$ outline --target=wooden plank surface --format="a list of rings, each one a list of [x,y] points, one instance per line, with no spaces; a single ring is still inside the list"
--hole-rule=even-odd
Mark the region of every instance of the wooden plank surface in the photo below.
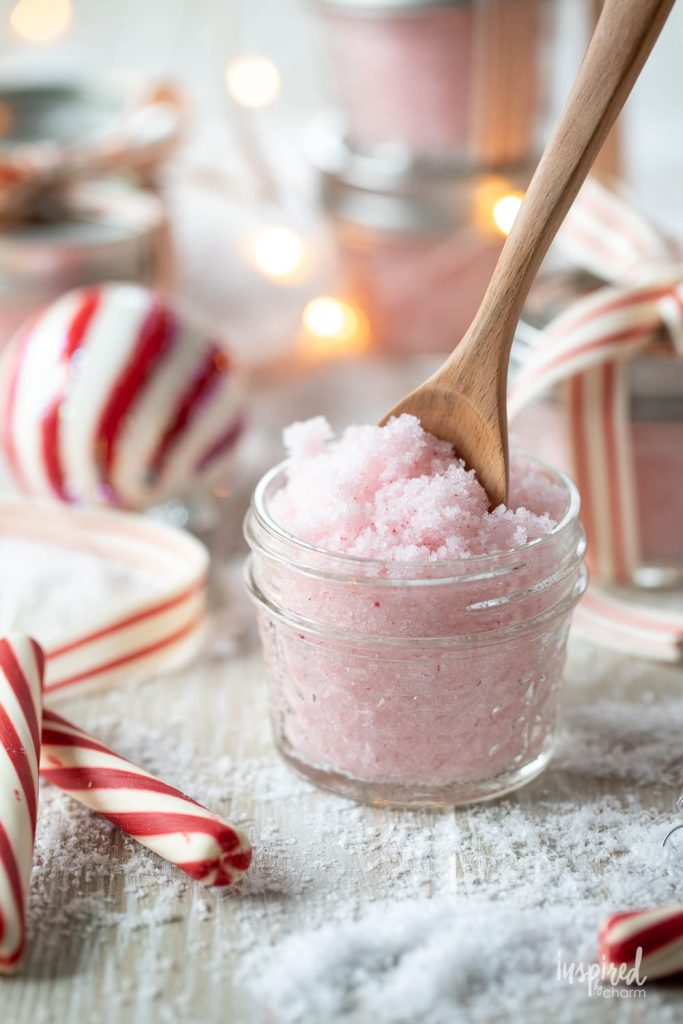
[[[173,676],[64,703],[64,712],[130,757],[245,828],[255,843],[255,861],[247,878],[231,891],[209,893],[45,786],[31,904],[29,954],[20,976],[0,981],[1,1024],[176,1024],[278,1021],[277,1008],[256,1005],[247,985],[264,977],[288,936],[338,922],[340,930],[375,907],[402,901],[460,899],[464,911],[480,906],[545,914],[549,908],[577,914],[588,949],[605,911],[681,900],[683,849],[661,852],[661,837],[678,819],[673,800],[683,788],[683,767],[677,745],[683,711],[683,672],[679,666],[651,665],[574,641],[568,667],[563,729],[556,761],[542,778],[503,802],[441,814],[363,808],[320,791],[294,776],[277,758],[270,739],[266,689],[250,610],[239,588],[240,520],[253,475],[276,455],[275,425],[295,410],[302,415],[322,407],[331,380],[321,377],[311,398],[310,382],[290,385],[287,409],[273,409],[270,385],[261,385],[260,431],[255,431],[245,453],[250,468],[224,507],[223,525],[213,539],[216,606],[208,648],[201,662]],[[673,1020],[683,1012],[683,993],[673,985],[649,991],[645,1005],[597,998],[572,1003],[574,1017],[561,1016],[570,989],[547,978],[549,967],[538,965],[543,1006],[522,995],[514,1019]],[[501,1019],[482,1010],[481,992],[462,993],[452,1021]],[[379,376],[364,402],[384,407],[382,390],[396,389],[396,379],[382,383]],[[349,400],[336,399],[337,420],[344,423]],[[337,373],[334,388],[344,392],[344,381]]]

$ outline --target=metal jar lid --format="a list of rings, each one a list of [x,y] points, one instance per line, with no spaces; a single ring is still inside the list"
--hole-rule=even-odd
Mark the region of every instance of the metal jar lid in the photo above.
[[[183,115],[180,95],[170,87],[152,85],[134,73],[121,73],[83,80],[24,80],[20,78],[0,81],[0,219],[15,221],[29,215],[45,191],[83,178],[100,176],[104,172],[127,172],[145,176],[168,155],[179,139]]]
[[[483,176],[474,173],[472,166],[461,159],[433,159],[416,155],[405,147],[391,143],[373,147],[372,152],[351,146],[344,131],[342,119],[338,115],[327,113],[313,119],[307,132],[306,147],[308,157],[319,174],[322,204],[328,215],[346,224],[378,231],[405,234],[445,236],[470,222],[477,191],[482,186]],[[524,165],[504,169],[495,179],[505,181],[505,188],[512,191],[525,188],[533,172],[533,166]]]
[[[398,17],[426,11],[461,7],[465,6],[474,7],[480,0],[314,0],[316,6],[324,11],[363,16],[369,16]]]
[[[110,278],[150,280],[153,276],[159,257],[165,221],[162,202],[152,194],[126,186],[84,183],[74,187],[58,199],[54,196],[34,220],[2,231],[0,235],[0,302],[3,294],[38,293],[44,288],[54,293],[77,285]]]

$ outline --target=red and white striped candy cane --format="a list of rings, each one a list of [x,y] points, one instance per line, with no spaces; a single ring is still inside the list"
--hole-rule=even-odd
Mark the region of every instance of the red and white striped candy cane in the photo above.
[[[22,634],[13,634],[0,640],[0,973],[11,973],[18,968],[24,953],[26,937],[26,904],[32,867],[38,798],[38,767],[41,737],[43,658],[41,650],[35,642]]]
[[[617,914],[609,918],[602,927],[599,937],[600,953],[608,963],[629,968],[635,967],[641,949],[639,968],[640,980],[662,978],[683,972],[683,906],[678,906],[649,910],[640,910]]]
[[[40,767],[42,777],[62,789],[76,800],[116,825],[143,845],[183,870],[196,880],[207,886],[225,886],[236,882],[249,866],[252,854],[250,843],[242,833],[193,800],[112,751],[90,735],[49,709],[44,709],[43,738]]]

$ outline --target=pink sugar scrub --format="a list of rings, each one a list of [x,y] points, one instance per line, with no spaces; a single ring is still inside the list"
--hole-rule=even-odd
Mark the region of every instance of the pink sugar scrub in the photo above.
[[[540,772],[548,761],[571,609],[585,586],[577,496],[567,479],[522,455],[513,460],[510,506],[489,511],[485,491],[447,445],[426,433],[415,418],[403,415],[384,426],[351,427],[337,440],[323,417],[291,426],[284,434],[290,460],[267,475],[256,490],[245,531],[253,552],[246,582],[257,605],[276,740],[282,753],[297,769],[320,784],[359,799],[405,804],[450,804],[496,795],[521,785]]]
[[[317,548],[360,558],[393,561],[460,559],[512,550],[551,532],[563,503],[562,491],[540,471],[512,463],[510,507],[501,506],[489,513],[487,495],[474,474],[453,456],[452,447],[424,431],[416,417],[404,414],[383,426],[352,426],[335,442],[330,424],[322,417],[294,424],[284,431],[284,443],[289,455],[287,484],[272,497],[271,514],[290,534]]]

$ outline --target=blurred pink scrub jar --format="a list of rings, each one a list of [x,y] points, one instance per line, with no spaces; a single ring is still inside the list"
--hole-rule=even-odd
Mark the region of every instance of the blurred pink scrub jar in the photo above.
[[[321,116],[312,123],[308,138],[309,157],[318,171],[322,203],[336,243],[340,277],[348,293],[361,308],[369,321],[374,350],[408,354],[449,352],[470,324],[483,297],[506,237],[494,218],[496,204],[507,195],[517,196],[525,189],[533,169],[521,165],[502,175],[470,175],[457,162],[418,160],[389,149],[373,154],[354,152],[336,120]]]
[[[464,161],[491,166],[526,161],[533,155],[537,132],[543,41],[543,0],[317,0],[326,25],[339,102],[355,145],[365,147],[397,142],[417,153],[460,155]]]
[[[353,427],[335,442],[322,418],[293,426],[286,435],[291,459],[266,475],[258,486],[245,525],[252,554],[247,567],[247,586],[257,606],[276,742],[286,760],[315,783],[358,800],[407,806],[450,805],[502,795],[537,776],[549,760],[571,610],[585,588],[584,549],[577,492],[565,477],[526,456],[515,458],[509,507],[488,511],[484,490],[443,443],[426,434],[413,417],[403,416],[384,427]]]

